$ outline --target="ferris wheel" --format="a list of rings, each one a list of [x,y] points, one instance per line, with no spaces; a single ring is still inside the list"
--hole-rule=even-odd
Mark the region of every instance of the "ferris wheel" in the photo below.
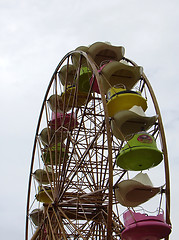
[[[29,177],[29,182],[27,198],[26,224],[25,239],[37,240],[78,239],[82,240],[96,239],[151,240],[168,239],[171,231],[170,212],[170,188],[169,171],[166,140],[159,107],[153,90],[148,79],[143,72],[143,68],[124,56],[125,50],[122,46],[114,46],[101,42],[96,42],[88,47],[81,46],[65,55],[58,65],[53,74],[44,97],[36,130]]]

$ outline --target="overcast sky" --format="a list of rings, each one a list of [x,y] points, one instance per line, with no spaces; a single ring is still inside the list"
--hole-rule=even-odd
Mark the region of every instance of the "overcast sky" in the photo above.
[[[1,172],[0,177],[1,181],[0,224],[1,239],[7,240],[16,239],[24,239],[25,219],[27,187],[32,149],[36,126],[43,98],[49,81],[58,63],[65,54],[81,45],[88,45],[98,41],[109,41],[113,45],[125,47],[125,56],[133,60],[139,65],[143,66],[144,71],[153,87],[162,115],[168,147],[171,181],[171,218],[173,225],[173,232],[170,240],[177,240],[179,233],[178,223],[179,211],[178,201],[179,191],[178,185],[179,179],[179,155],[178,151],[179,143],[178,139],[179,129],[179,96],[178,92],[179,86],[178,76],[179,40],[178,24],[179,20],[179,2],[175,0],[123,0],[92,0],[88,1],[84,0],[0,0],[0,93],[1,115],[0,119],[1,129],[1,137],[0,141],[1,151]]]

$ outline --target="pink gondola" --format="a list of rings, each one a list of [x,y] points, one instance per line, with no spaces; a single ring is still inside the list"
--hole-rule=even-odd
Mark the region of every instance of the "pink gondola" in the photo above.
[[[90,79],[90,85],[94,84],[93,85],[92,90],[97,93],[99,94],[100,92],[97,80],[95,76],[94,77],[94,73]],[[100,67],[98,71],[98,73],[100,73],[104,67],[108,62],[112,62],[110,61],[107,62]]]
[[[166,237],[170,234],[171,230],[171,226],[164,221],[164,212],[160,213],[156,216],[149,216],[145,214],[137,213],[130,210],[128,210],[123,214],[124,222],[125,229],[122,232],[122,239],[125,240],[158,240],[162,239]]]
[[[56,117],[56,113],[52,112],[52,120],[50,121],[50,125],[52,129],[55,129],[55,118],[56,120],[57,128],[63,127],[68,129],[71,130],[72,130],[77,127],[79,123],[78,122],[74,116],[70,113],[65,113],[65,114],[57,112],[57,120]]]

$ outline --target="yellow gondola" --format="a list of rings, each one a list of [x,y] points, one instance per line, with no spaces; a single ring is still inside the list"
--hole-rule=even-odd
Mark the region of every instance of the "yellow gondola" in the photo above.
[[[41,202],[48,204],[52,203],[52,190],[48,187],[44,187],[44,188],[43,190],[42,186],[39,186],[38,192],[35,196],[38,201]]]
[[[72,107],[74,104],[74,106],[79,108],[80,107],[85,104],[88,96],[88,93],[87,92],[83,92],[79,91],[75,94],[77,94],[77,97],[75,98],[74,97],[76,89],[77,88],[73,85],[68,85],[66,89],[62,94],[63,103],[64,101],[68,107]],[[91,94],[89,99],[90,101],[91,99]],[[74,98],[75,99],[75,103],[74,100]]]
[[[119,86],[114,86],[108,91],[107,96],[108,101],[107,104],[108,112],[110,117],[114,117],[114,115],[120,111],[127,110],[128,110],[134,106],[134,105],[142,107],[143,111],[146,111],[147,107],[147,102],[145,98],[141,96],[141,94],[140,93],[135,91],[127,90],[125,88],[117,87]]]

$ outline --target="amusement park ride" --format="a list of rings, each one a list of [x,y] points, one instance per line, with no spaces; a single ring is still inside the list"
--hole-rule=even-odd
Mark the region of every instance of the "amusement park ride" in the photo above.
[[[124,48],[101,42],[96,42],[88,47],[82,46],[66,54],[61,60],[52,76],[44,98],[37,126],[31,162],[27,200],[26,227],[25,239],[38,240],[77,239],[84,240],[91,239],[98,240],[111,239],[132,240],[151,240],[168,239],[171,231],[170,212],[170,186],[167,150],[165,136],[160,112],[155,95],[149,81],[143,72],[143,68],[139,66],[124,56]]]

